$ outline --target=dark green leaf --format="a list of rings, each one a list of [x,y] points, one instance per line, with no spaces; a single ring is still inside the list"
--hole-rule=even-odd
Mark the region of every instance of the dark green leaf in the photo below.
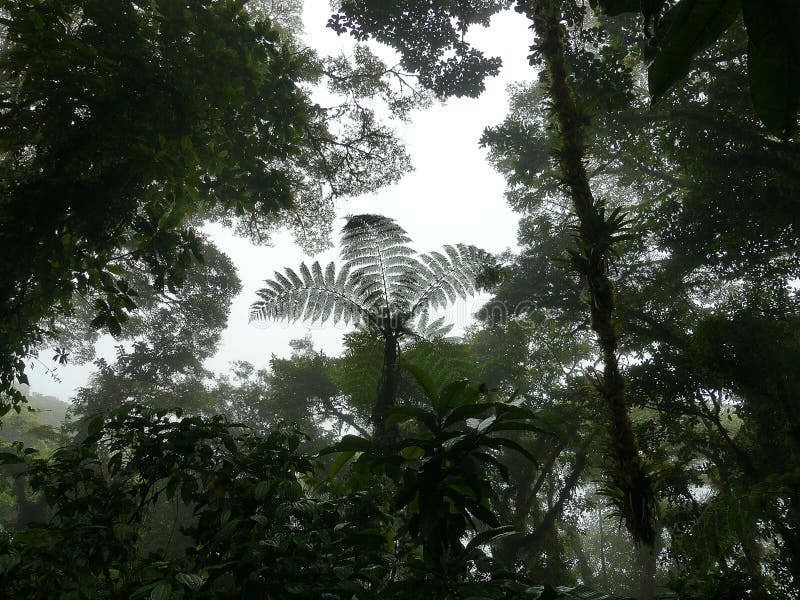
[[[507,466],[501,462],[494,456],[486,452],[476,452],[471,455],[482,461],[492,465],[499,470],[498,471],[505,482],[508,483],[509,479],[509,470]]]
[[[172,595],[172,591],[171,586],[167,583],[161,582],[152,589],[150,593],[150,600],[168,600]]]
[[[346,452],[342,452],[336,459],[332,464],[329,473],[329,477],[335,477],[344,465],[350,460],[351,460],[355,453],[354,451],[350,451]]]
[[[319,453],[322,454],[327,454],[337,452],[370,452],[374,450],[375,446],[372,441],[355,435],[345,435],[339,442]]]
[[[777,0],[768,3],[758,0],[742,0],[742,6],[744,19],[748,35],[748,65],[750,88],[754,108],[769,131],[782,139],[788,139],[796,132],[798,111],[800,104],[800,3],[795,0]]]
[[[515,450],[532,462],[538,464],[537,459],[526,449],[518,443],[511,439],[500,437],[492,437],[485,440],[484,444],[490,447],[497,449],[504,447]]]
[[[414,364],[404,362],[402,365],[404,369],[411,373],[414,378],[423,389],[433,408],[439,413],[439,395],[434,381],[430,374],[425,370]]]
[[[648,70],[649,89],[652,102],[658,102],[676,82],[680,80],[689,70],[692,58],[711,44],[733,23],[740,11],[740,0],[682,0],[662,18],[657,37],[659,48]]]
[[[256,501],[260,502],[264,500],[267,496],[269,492],[271,487],[270,482],[266,481],[261,481],[256,484],[254,491],[254,496]]]
[[[186,586],[192,590],[197,590],[204,584],[204,580],[201,576],[196,574],[178,573],[176,576],[176,581]]]
[[[102,430],[104,423],[104,419],[102,415],[96,415],[88,422],[87,427],[87,433],[91,435],[99,432]]]
[[[477,401],[480,396],[480,394],[476,388],[471,388],[468,380],[459,380],[451,383],[444,387],[439,395],[438,413],[443,416],[452,410],[466,404],[471,404]]]
[[[500,524],[495,514],[485,506],[475,502],[469,498],[464,496],[457,497],[457,499],[467,510],[484,523],[492,527],[499,527]]]
[[[538,426],[528,422],[504,421],[494,422],[489,428],[489,431],[493,432],[498,431],[528,431],[540,433],[546,433],[545,430]]]
[[[19,464],[24,462],[24,458],[14,453],[6,452],[0,452],[0,464],[6,465],[11,464]]]
[[[470,540],[466,547],[466,552],[484,544],[513,535],[519,535],[519,532],[512,526],[503,526],[495,528],[489,529],[478,534]]]
[[[385,426],[390,427],[401,424],[411,419],[415,419],[425,424],[429,429],[434,430],[437,428],[437,421],[435,415],[428,411],[419,407],[403,406],[392,409],[389,413],[386,419]]]
[[[446,428],[471,418],[476,418],[482,416],[495,405],[492,403],[480,403],[476,404],[471,404],[457,407],[448,415],[444,423],[443,427]]]

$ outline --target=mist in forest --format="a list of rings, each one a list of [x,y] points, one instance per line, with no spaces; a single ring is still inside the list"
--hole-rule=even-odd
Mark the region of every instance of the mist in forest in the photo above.
[[[381,2],[366,0],[0,0],[0,585],[6,598],[275,599],[793,599],[800,595],[800,452],[800,44],[800,8],[790,1],[493,0]]]

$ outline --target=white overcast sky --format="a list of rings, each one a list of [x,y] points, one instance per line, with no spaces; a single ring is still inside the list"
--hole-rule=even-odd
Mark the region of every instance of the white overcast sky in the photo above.
[[[500,75],[487,81],[487,89],[479,99],[452,99],[415,114],[411,123],[402,127],[400,133],[415,168],[397,184],[373,194],[341,201],[337,206],[338,220],[334,227],[334,243],[346,214],[375,213],[393,217],[409,234],[416,249],[424,252],[448,243],[473,244],[491,252],[515,249],[518,216],[509,209],[504,198],[505,180],[486,162],[486,152],[477,145],[484,127],[499,123],[507,112],[506,86],[514,82],[533,79],[534,73],[526,59],[532,38],[526,20],[512,10],[494,16],[490,28],[472,30],[468,39],[488,55],[502,57],[503,65]],[[220,248],[231,256],[243,284],[243,291],[234,301],[218,354],[206,364],[214,372],[225,372],[232,361],[246,360],[260,367],[266,365],[272,355],[289,356],[289,341],[310,334],[316,346],[333,356],[342,350],[343,327],[277,323],[257,327],[248,323],[248,307],[256,298],[255,293],[274,270],[309,260],[287,233],[276,234],[270,247],[255,246],[216,225],[207,230]],[[71,365],[58,368],[59,383],[45,372],[43,365],[52,366],[48,352],[42,352],[41,363],[33,363],[29,375],[33,391],[67,400],[85,383],[93,367]],[[330,11],[328,0],[306,0],[304,15],[306,43],[324,55],[347,53],[351,47],[350,37],[340,37],[325,27]],[[449,312],[450,321],[456,325],[455,334],[462,330],[480,304],[480,298],[461,303]],[[98,354],[112,358],[114,341],[108,335],[98,343]],[[325,263],[338,257],[335,249],[310,259]],[[389,61],[393,54],[386,49],[374,47],[383,59]]]

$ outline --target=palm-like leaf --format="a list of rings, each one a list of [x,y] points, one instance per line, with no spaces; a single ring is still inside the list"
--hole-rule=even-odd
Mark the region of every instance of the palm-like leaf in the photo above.
[[[258,293],[260,300],[251,305],[250,320],[284,319],[322,322],[330,319],[347,323],[362,321],[376,326],[384,332],[406,333],[415,320],[421,326],[418,334],[439,338],[447,331],[441,318],[428,324],[428,311],[445,307],[459,298],[464,298],[476,291],[475,282],[489,255],[473,246],[460,245],[443,247],[445,251],[419,255],[407,245],[410,241],[406,232],[391,219],[380,215],[351,216],[342,231],[341,246],[342,269],[337,274],[335,265],[331,262],[324,271],[317,261],[309,267],[303,262],[297,272],[287,268],[284,273],[277,272]]]
[[[443,308],[460,298],[464,298],[477,292],[476,281],[481,271],[486,267],[489,255],[476,247],[459,244],[454,246],[444,245],[444,253],[434,252],[420,255],[420,285],[414,290],[410,300],[410,311],[412,315],[427,313],[430,309]]]
[[[250,320],[279,320],[323,322],[332,318],[335,323],[342,321],[348,323],[370,318],[372,313],[370,303],[364,303],[368,294],[351,275],[346,265],[337,275],[334,263],[328,265],[324,273],[319,262],[314,262],[310,268],[303,262],[297,272],[289,268],[285,268],[285,274],[275,271],[273,279],[265,280],[266,286],[257,292],[260,300],[250,306]]]

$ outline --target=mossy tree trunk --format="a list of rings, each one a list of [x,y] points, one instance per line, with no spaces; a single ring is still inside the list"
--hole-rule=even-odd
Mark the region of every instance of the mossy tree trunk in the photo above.
[[[546,66],[553,110],[561,141],[558,156],[564,184],[569,192],[578,222],[579,253],[574,257],[587,285],[591,326],[597,337],[603,361],[603,373],[594,381],[608,414],[608,428],[614,464],[607,473],[619,493],[619,505],[628,529],[637,543],[653,546],[655,535],[655,498],[652,484],[641,458],[629,415],[625,382],[619,367],[618,354],[619,339],[615,321],[615,301],[613,285],[608,274],[608,261],[614,241],[614,224],[607,218],[603,204],[594,200],[585,166],[584,131],[587,117],[578,107],[569,82],[559,0],[520,0],[520,6],[532,21],[537,40],[535,48],[541,55]]]

